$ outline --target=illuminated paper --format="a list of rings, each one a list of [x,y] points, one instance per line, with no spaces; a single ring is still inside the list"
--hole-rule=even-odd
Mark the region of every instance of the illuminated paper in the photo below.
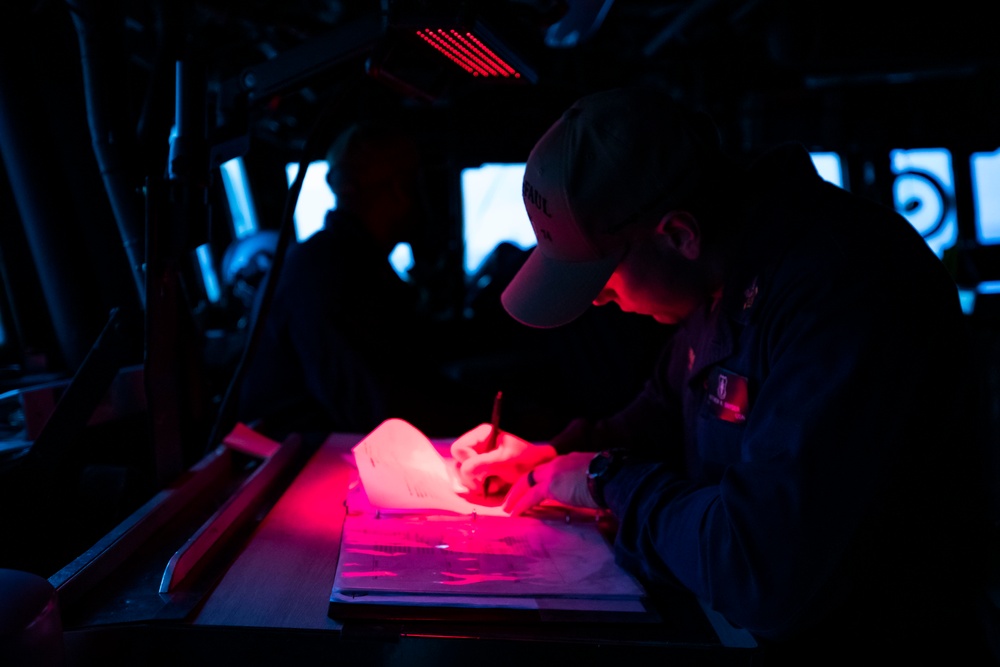
[[[473,503],[461,495],[467,491],[458,480],[454,462],[441,456],[430,440],[418,429],[403,419],[388,419],[375,429],[352,449],[363,488],[371,505],[383,511],[430,510],[487,516],[509,516],[501,507]]]

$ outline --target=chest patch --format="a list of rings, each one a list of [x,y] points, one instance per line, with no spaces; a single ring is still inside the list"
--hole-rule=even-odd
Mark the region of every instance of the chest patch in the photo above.
[[[706,386],[707,394],[706,398],[708,413],[718,419],[733,423],[741,424],[746,421],[749,409],[748,379],[725,369],[716,367],[709,374]]]

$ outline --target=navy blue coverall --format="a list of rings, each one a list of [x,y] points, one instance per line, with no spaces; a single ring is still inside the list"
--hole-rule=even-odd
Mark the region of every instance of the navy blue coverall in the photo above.
[[[981,565],[977,453],[963,414],[970,406],[966,331],[955,284],[945,267],[903,217],[821,180],[801,146],[775,148],[752,166],[738,255],[732,259],[721,300],[679,325],[644,391],[624,410],[587,428],[568,429],[552,441],[559,452],[626,447],[630,456],[603,491],[618,526],[615,551],[621,564],[647,582],[680,585],[756,636],[763,646],[807,648],[811,655],[866,655],[882,649],[888,655],[931,656],[938,639],[943,653],[955,648],[968,628],[966,587]]]

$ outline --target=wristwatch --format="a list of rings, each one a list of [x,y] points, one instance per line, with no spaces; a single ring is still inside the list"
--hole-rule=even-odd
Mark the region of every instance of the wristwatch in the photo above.
[[[605,484],[618,470],[626,457],[626,450],[620,449],[609,449],[598,453],[589,463],[587,477],[587,486],[591,497],[598,506],[603,509],[607,508],[603,493]]]

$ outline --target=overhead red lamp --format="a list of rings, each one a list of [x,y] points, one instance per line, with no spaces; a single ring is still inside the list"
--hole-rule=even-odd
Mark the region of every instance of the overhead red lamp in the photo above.
[[[385,34],[376,46],[366,64],[367,73],[410,96],[436,103],[464,91],[510,85],[519,86],[537,83],[538,75],[529,63],[536,62],[544,45],[540,34],[521,19],[484,2],[471,3],[442,0],[434,4],[435,12],[425,11],[425,2],[398,0],[388,3]]]
[[[407,30],[417,43],[446,58],[471,77],[485,82],[536,83],[537,75],[528,63],[532,60],[528,52],[541,48],[541,41],[536,39],[525,25],[518,23],[504,13],[488,12],[486,7],[479,7],[474,14],[458,11],[453,15],[432,15],[401,17],[395,27]]]
[[[512,64],[499,55],[472,31],[452,28],[424,28],[415,31],[415,35],[454,63],[473,76],[490,78],[521,79],[523,74]]]

